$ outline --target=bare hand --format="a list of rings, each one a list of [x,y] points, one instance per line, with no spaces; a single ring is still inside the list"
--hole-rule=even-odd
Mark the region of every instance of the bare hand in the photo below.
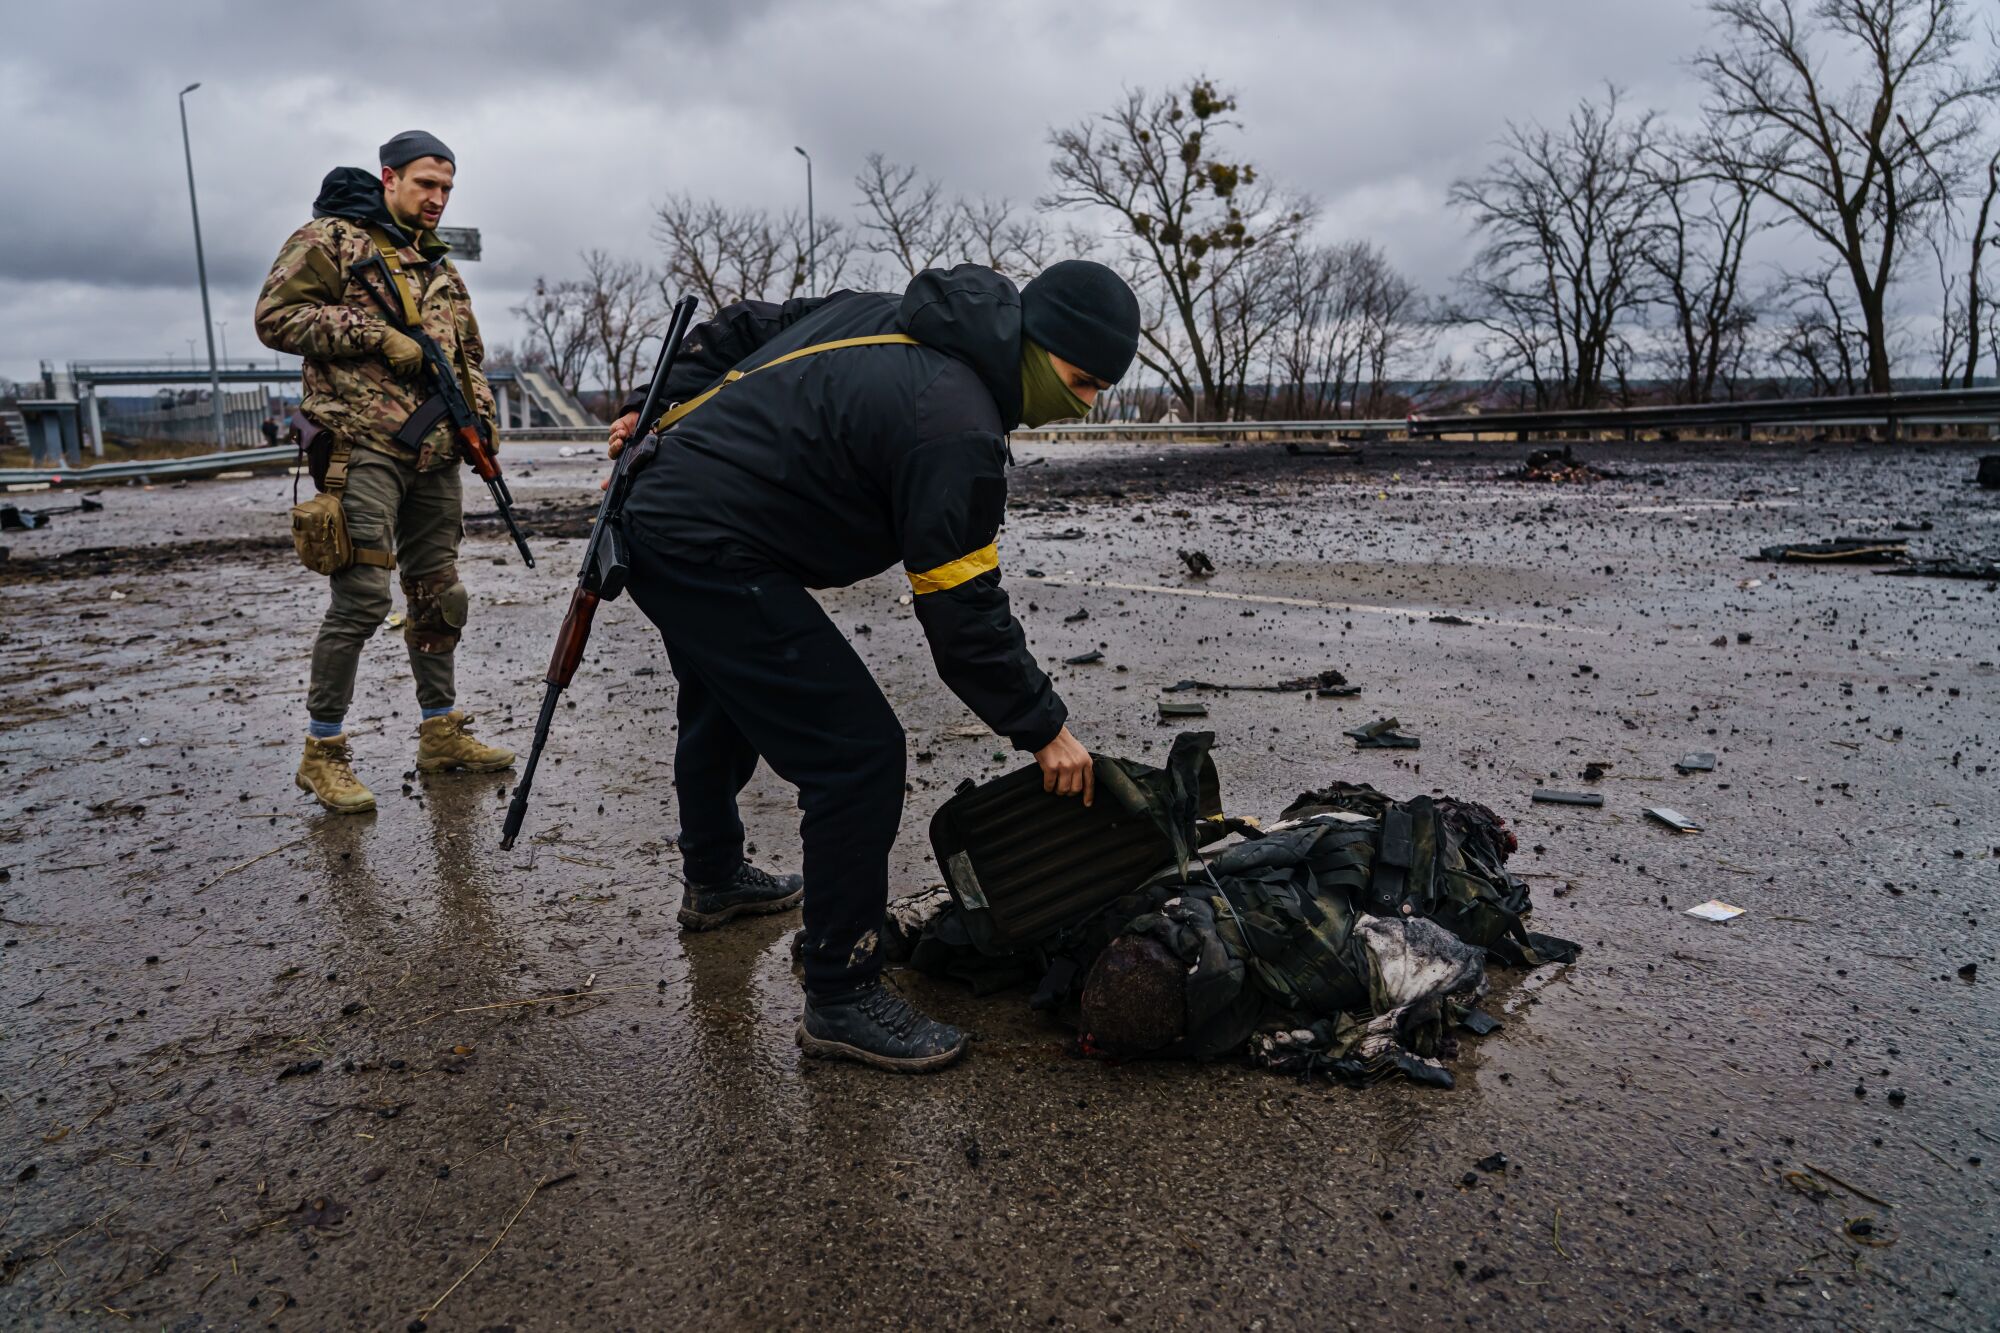
[[[634,411],[625,414],[613,422],[610,428],[607,447],[607,456],[613,459],[617,457],[626,441],[638,426],[638,413]]]
[[[1036,752],[1035,759],[1042,771],[1044,791],[1064,796],[1081,795],[1086,806],[1091,805],[1094,797],[1094,760],[1087,750],[1077,741],[1065,726],[1051,742]]]

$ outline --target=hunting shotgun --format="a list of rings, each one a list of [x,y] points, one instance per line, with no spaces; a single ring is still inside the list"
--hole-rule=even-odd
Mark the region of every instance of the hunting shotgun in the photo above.
[[[501,848],[511,850],[521,828],[538,762],[546,744],[560,694],[572,681],[588,640],[596,607],[602,601],[614,600],[623,592],[629,571],[619,521],[630,484],[630,469],[648,442],[628,437],[616,460],[588,538],[577,583],[557,637],[545,679],[546,688],[528,760],[515,789],[504,822]],[[666,405],[663,401],[667,380],[697,306],[696,298],[689,295],[676,304],[635,429],[652,436]]]
[[[533,568],[536,562],[512,513],[512,498],[496,457],[447,357],[416,319],[408,319],[372,284],[363,282],[393,326],[419,344],[434,393],[441,402],[468,462],[485,483],[526,567]],[[379,254],[359,267],[380,267],[392,288],[401,297],[409,290],[397,271]],[[420,405],[412,421],[420,423],[427,410]],[[411,422],[403,430],[411,431]]]

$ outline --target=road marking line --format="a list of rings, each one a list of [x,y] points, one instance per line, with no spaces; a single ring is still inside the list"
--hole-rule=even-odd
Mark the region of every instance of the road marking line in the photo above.
[[[1425,623],[1434,615],[1446,612],[1380,605],[1334,602],[1312,599],[1234,592],[1216,589],[1151,585],[1086,579],[1064,576],[1047,576],[1037,581],[1049,585],[1220,599],[1233,601],[1399,617]],[[1524,622],[1473,615],[1463,616],[1475,626],[1539,631],[1552,630],[1579,635],[1602,636],[1608,634],[1607,630],[1549,622]]]

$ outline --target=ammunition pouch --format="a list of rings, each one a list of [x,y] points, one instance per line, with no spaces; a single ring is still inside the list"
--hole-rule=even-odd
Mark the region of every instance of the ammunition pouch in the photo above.
[[[295,551],[303,567],[314,573],[332,577],[359,563],[393,569],[396,560],[390,552],[355,549],[350,541],[342,500],[351,453],[350,448],[301,412],[291,433],[318,493],[303,503],[294,503],[290,513]],[[294,500],[297,493],[297,479],[294,475]]]

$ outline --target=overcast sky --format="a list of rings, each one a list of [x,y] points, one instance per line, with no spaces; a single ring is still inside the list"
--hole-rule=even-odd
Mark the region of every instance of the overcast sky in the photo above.
[[[308,214],[319,179],[333,165],[374,166],[376,145],[400,129],[426,127],[453,146],[461,169],[446,223],[482,228],[485,259],[463,268],[490,343],[520,336],[510,311],[537,275],[566,276],[586,245],[651,260],[650,212],[668,193],[689,190],[735,203],[797,208],[804,199],[799,143],[815,155],[820,210],[846,212],[856,202],[851,180],[869,150],[919,165],[955,191],[1032,199],[1047,186],[1048,130],[1108,107],[1126,86],[1161,87],[1204,71],[1241,97],[1241,157],[1324,202],[1328,239],[1373,238],[1429,292],[1443,291],[1469,252],[1464,226],[1443,204],[1450,180],[1480,166],[1506,118],[1560,118],[1575,99],[1615,80],[1637,104],[1690,114],[1700,93],[1684,61],[1705,39],[1709,16],[1696,0],[1298,0],[1294,3],[738,0],[729,3],[411,4],[355,0],[324,6],[189,0],[171,4],[10,4],[0,66],[0,375],[27,376],[41,360],[183,356],[201,321],[175,93],[199,79],[187,102],[215,312],[234,360],[257,350],[250,321],[255,292],[279,244]]]

